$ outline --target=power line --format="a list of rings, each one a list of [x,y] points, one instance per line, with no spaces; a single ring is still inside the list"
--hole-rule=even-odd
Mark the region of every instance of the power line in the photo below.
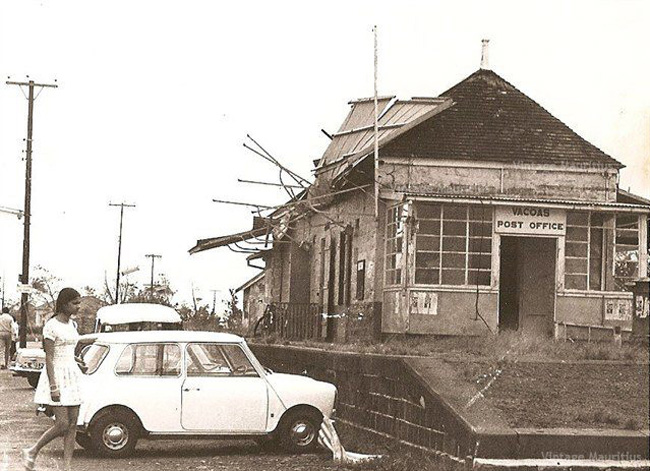
[[[25,194],[24,213],[24,228],[23,247],[22,272],[20,276],[20,280],[22,284],[29,284],[29,278],[30,235],[31,213],[31,194],[33,125],[34,87],[40,87],[40,92],[44,88],[58,88],[57,84],[47,84],[35,83],[32,79],[27,82],[6,81],[6,85],[14,85],[19,86],[24,95],[23,85],[28,87],[28,94],[26,97],[28,101],[28,114],[27,127],[26,150]],[[24,291],[21,295],[21,313],[20,322],[19,347],[26,348],[27,314],[28,293]]]

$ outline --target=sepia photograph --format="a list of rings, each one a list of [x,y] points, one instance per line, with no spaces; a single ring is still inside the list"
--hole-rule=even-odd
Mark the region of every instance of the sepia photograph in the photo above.
[[[294,0],[223,2],[204,0],[2,0],[0,12],[0,471],[221,470],[539,471],[650,470],[650,61],[650,2],[643,0],[442,0],[301,2]]]

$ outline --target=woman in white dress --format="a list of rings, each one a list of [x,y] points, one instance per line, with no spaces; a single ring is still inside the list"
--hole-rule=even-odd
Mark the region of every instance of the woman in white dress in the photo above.
[[[81,402],[81,372],[74,355],[74,350],[79,336],[71,317],[78,312],[80,303],[80,294],[72,288],[63,288],[56,299],[55,315],[43,326],[43,339],[45,354],[45,371],[41,374],[35,394],[34,403],[51,405],[55,416],[55,424],[43,434],[35,445],[22,451],[23,464],[27,470],[33,470],[36,457],[41,449],[56,437],[64,436],[64,470],[70,471],[75,439],[77,419]]]

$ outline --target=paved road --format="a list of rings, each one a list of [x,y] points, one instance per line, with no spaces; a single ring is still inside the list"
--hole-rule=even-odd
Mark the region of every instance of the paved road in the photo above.
[[[90,456],[81,448],[75,449],[74,466],[76,471],[100,470],[104,471],[131,470],[145,471],[192,470],[202,471],[219,470],[237,471],[294,470],[298,471],[333,470],[341,471],[346,468],[335,465],[326,454],[317,454],[296,456],[263,452],[251,441],[189,440],[185,441],[158,440],[139,442],[134,455],[127,459],[106,459]],[[0,370],[0,471],[19,471],[23,469],[19,459],[20,449],[32,444],[51,423],[51,419],[41,416],[35,417],[35,407],[32,402],[33,392],[24,378],[15,378],[6,370]],[[57,439],[42,450],[36,465],[36,470],[62,470],[62,439]]]

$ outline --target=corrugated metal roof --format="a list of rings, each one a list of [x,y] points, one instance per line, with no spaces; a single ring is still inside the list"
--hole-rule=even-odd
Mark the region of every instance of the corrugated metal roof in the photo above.
[[[484,196],[470,195],[430,193],[407,192],[403,193],[406,198],[440,200],[461,200],[491,203],[492,202],[541,204],[548,204],[565,206],[569,206],[573,208],[617,208],[638,210],[643,212],[650,211],[650,204],[637,204],[614,202],[590,202],[582,200],[527,198],[522,198],[502,196]]]
[[[650,200],[621,189],[619,188],[617,191],[617,202],[625,203],[629,203],[650,205]]]
[[[328,168],[336,167],[345,161],[348,157],[369,152],[374,144],[374,102],[370,99],[351,102],[352,108],[347,118],[337,132],[332,135],[333,138],[320,161],[317,170],[317,174]],[[444,105],[449,106],[449,100],[442,98],[423,98],[408,100],[394,100],[394,97],[385,97],[378,101],[380,116],[378,122],[378,140],[381,145],[394,136],[403,128]]]
[[[236,289],[235,288],[235,293],[239,292],[246,289],[256,283],[260,280],[265,277],[265,271],[262,271],[252,278],[247,281]]]

